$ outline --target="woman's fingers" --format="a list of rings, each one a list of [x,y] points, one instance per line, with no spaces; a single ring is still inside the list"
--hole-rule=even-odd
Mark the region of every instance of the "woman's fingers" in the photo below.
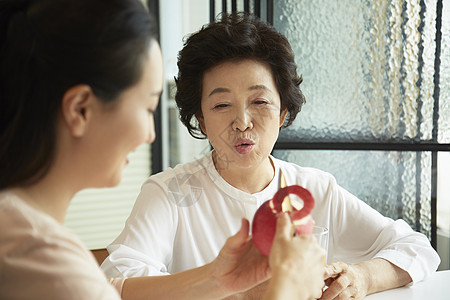
[[[276,232],[275,236],[282,237],[288,240],[291,238],[291,232],[292,224],[290,218],[287,213],[280,213],[277,217],[277,223]]]
[[[342,262],[335,262],[337,263],[330,264],[325,267],[325,279],[332,278],[334,278],[338,276],[343,272],[347,271],[348,267],[348,265]]]
[[[243,218],[241,221],[241,226],[238,232],[234,235],[229,238],[228,239],[226,244],[228,244],[231,248],[240,247],[251,238],[249,235],[249,229],[250,227],[249,222],[247,219]]]

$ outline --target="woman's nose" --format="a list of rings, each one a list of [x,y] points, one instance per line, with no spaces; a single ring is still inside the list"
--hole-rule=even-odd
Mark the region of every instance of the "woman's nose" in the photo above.
[[[237,113],[232,125],[233,130],[239,130],[243,132],[244,131],[248,129],[252,129],[253,127],[252,117],[250,113],[246,110],[244,109],[240,109]]]

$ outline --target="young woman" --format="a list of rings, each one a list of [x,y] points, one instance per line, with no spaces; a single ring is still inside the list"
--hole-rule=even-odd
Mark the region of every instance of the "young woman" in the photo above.
[[[289,126],[298,114],[305,99],[299,88],[301,80],[297,74],[293,53],[286,38],[269,25],[249,15],[235,13],[217,20],[189,37],[179,55],[176,99],[182,120],[193,136],[208,138],[214,150],[193,162],[181,165],[150,177],[144,184],[123,232],[108,248],[111,256],[101,265],[108,274],[130,276],[137,274],[156,275],[178,272],[204,264],[215,257],[227,236],[238,228],[242,217],[252,219],[256,210],[264,201],[271,199],[280,186],[280,173],[284,174],[288,185],[298,184],[309,190],[317,201],[312,216],[317,225],[330,228],[328,262],[333,263],[325,269],[329,288],[323,293],[323,299],[363,298],[367,294],[419,281],[435,271],[440,259],[425,236],[412,230],[404,221],[387,219],[338,185],[330,174],[279,160],[270,155],[281,128]],[[256,289],[250,293],[260,294]]]
[[[249,224],[245,219],[235,235],[228,239],[216,258],[203,266],[171,276],[107,279],[101,271],[93,257],[78,238],[62,226],[67,209],[74,194],[85,188],[114,186],[119,183],[123,169],[128,162],[127,155],[144,142],[151,143],[155,138],[153,116],[163,84],[161,51],[156,40],[155,26],[141,2],[137,0],[1,0],[0,5],[0,169],[0,299],[120,299],[161,298],[184,299],[221,298],[252,287],[267,279],[272,272],[275,279],[267,296],[276,299],[284,289],[300,289],[299,284],[305,289],[304,297],[310,297],[322,286],[323,274],[319,261],[324,253],[317,253],[317,244],[308,238],[294,238],[286,234],[291,224],[285,215],[280,216],[278,232],[273,253],[269,261],[257,252],[248,236]],[[302,271],[294,280],[288,266],[299,262],[314,270],[313,283],[301,280]]]

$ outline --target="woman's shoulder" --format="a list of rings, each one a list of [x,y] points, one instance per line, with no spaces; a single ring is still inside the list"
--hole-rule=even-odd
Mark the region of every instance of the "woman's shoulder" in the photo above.
[[[64,226],[48,215],[33,208],[14,194],[10,192],[0,192],[0,228],[8,228],[8,230],[0,230],[0,259],[2,260],[8,257],[14,257],[14,261],[18,262],[31,260],[38,256],[44,259],[50,257],[53,253],[62,254],[66,249],[76,253],[84,259],[86,258],[86,250],[82,242]],[[71,253],[70,257],[75,257]]]
[[[205,176],[207,176],[207,171],[213,164],[210,153],[192,161],[185,163],[176,165],[175,167],[170,167],[163,171],[150,176],[145,183],[153,183],[162,184],[166,186],[175,180],[179,183],[191,180],[197,181],[201,182]]]
[[[0,231],[0,235],[2,235],[5,239],[5,235],[9,235],[16,234],[22,231],[33,231],[37,224],[39,224],[42,218],[46,217],[40,214],[43,214],[36,211],[29,206],[13,193],[8,191],[0,191],[0,228],[10,228],[14,230],[4,230]]]
[[[42,298],[45,293],[46,298],[62,298],[70,296],[90,299],[99,299],[98,295],[108,295],[113,299],[119,299],[117,293],[108,283],[106,279],[99,269],[92,256],[80,240],[62,225],[57,222],[47,218],[12,195],[0,192],[0,264],[2,269],[9,276],[0,281],[0,298],[8,298],[19,295],[24,298]],[[37,283],[32,285],[26,285],[27,281]]]
[[[275,164],[279,166],[285,177],[288,185],[296,184],[301,186],[311,191],[315,191],[317,192],[324,193],[330,189],[334,189],[338,187],[337,181],[333,175],[326,171],[311,167],[305,167],[294,163],[276,159]]]
[[[54,240],[58,242],[62,239],[70,240],[72,245],[76,243],[79,248],[83,247],[81,242],[64,226],[48,215],[33,208],[14,194],[10,192],[4,191],[0,193],[0,228],[8,228],[11,230],[0,230],[1,239],[5,242],[0,246],[4,246],[9,241],[14,244],[20,244],[15,241],[23,241],[20,243],[31,245],[35,243],[40,244],[53,243]]]
[[[285,175],[288,174],[292,175],[296,177],[312,177],[324,180],[334,180],[334,176],[328,172],[323,170],[312,167],[305,167],[298,164],[282,160],[277,158],[273,158],[275,164],[279,166],[280,170],[282,170]]]

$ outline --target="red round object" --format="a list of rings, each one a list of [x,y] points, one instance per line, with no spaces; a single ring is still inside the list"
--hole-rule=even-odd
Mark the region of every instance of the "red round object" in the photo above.
[[[276,193],[272,199],[265,202],[259,207],[254,216],[252,224],[252,231],[253,241],[257,249],[265,256],[269,256],[276,230],[277,216],[278,213],[282,212],[282,203],[285,197],[290,194],[294,194],[303,200],[304,206],[298,211],[294,206],[292,212],[288,212],[292,221],[299,220],[309,216],[315,204],[314,199],[309,191],[298,185],[292,185],[281,189]],[[303,224],[294,226],[297,234],[311,234],[313,225],[312,217]]]

